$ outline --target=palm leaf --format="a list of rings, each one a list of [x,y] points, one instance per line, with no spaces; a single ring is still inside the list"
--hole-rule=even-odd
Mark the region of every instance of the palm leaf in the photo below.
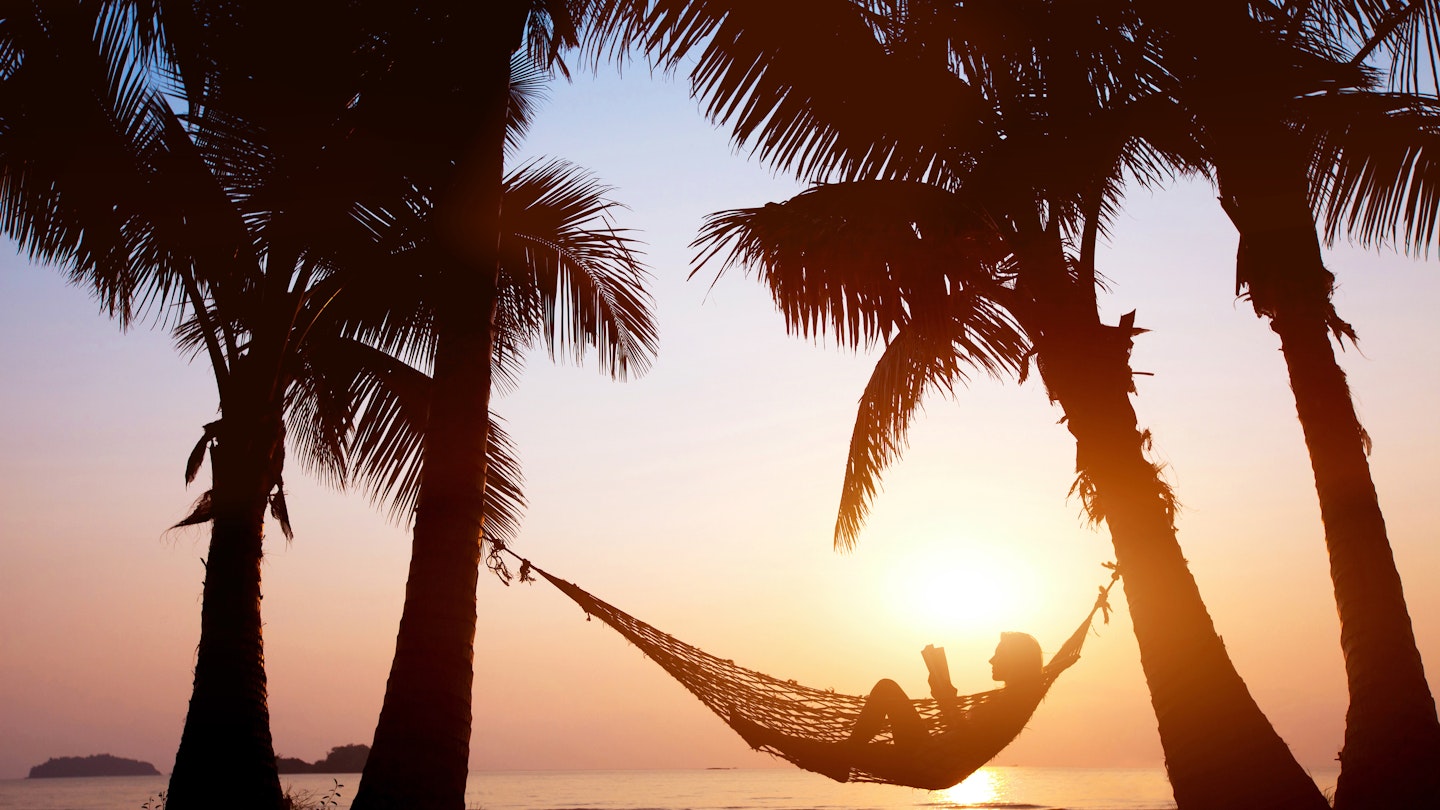
[[[200,439],[193,448],[187,459],[184,481],[187,485],[194,482],[207,451],[216,437],[221,423],[218,420],[205,425]]]
[[[910,59],[889,50],[884,40],[886,20],[902,4],[845,0],[792,0],[781,7],[759,0],[718,3],[656,0],[642,24],[633,25],[624,39],[638,40],[653,62],[671,70],[693,59],[689,76],[709,118],[729,126],[736,141],[779,169],[807,177],[861,177],[938,178],[947,175],[945,156],[952,151],[976,147],[993,139],[992,109],[980,94],[942,61]]]
[[[852,549],[878,487],[881,473],[904,450],[907,428],[926,391],[952,392],[972,368],[994,375],[1019,374],[1028,351],[1027,340],[1005,305],[1010,299],[1007,249],[993,222],[958,194],[918,182],[869,181],[817,186],[784,203],[711,215],[699,238],[700,262],[723,256],[723,270],[735,266],[756,272],[768,286],[791,331],[813,337],[833,331],[837,342],[852,349],[883,342],[885,347],[863,395],[852,436],[835,531],[836,548]]]
[[[1398,244],[1408,252],[1426,253],[1440,224],[1440,102],[1404,94],[1352,93],[1329,95],[1308,100],[1308,129],[1315,141],[1311,184],[1327,239],[1333,240],[1343,236],[1367,245]]]
[[[882,472],[903,453],[910,424],[925,395],[936,391],[953,396],[956,383],[967,382],[967,367],[979,367],[992,375],[1017,374],[1028,347],[1010,317],[992,303],[972,295],[960,295],[948,302],[943,315],[904,325],[896,331],[877,362],[859,404],[848,455],[834,537],[836,549],[852,551],[878,489]]]
[[[708,217],[696,242],[698,267],[718,258],[722,272],[733,267],[756,272],[767,285],[791,332],[814,338],[832,332],[838,345],[853,349],[881,342],[910,318],[912,302],[977,285],[991,290],[999,281],[995,270],[1008,251],[984,212],[971,207],[962,196],[925,183],[881,180],[818,185],[781,204],[716,213]]]
[[[596,348],[600,370],[620,378],[646,370],[653,358],[658,340],[650,309],[652,301],[643,286],[648,276],[635,251],[633,241],[614,226],[609,214],[618,205],[606,197],[608,190],[589,174],[564,161],[530,162],[511,173],[506,182],[502,215],[501,274],[502,305],[499,320],[517,335],[529,332],[544,341],[553,359],[558,354],[581,362],[590,346]]]
[[[1384,0],[1311,0],[1297,6],[1297,15],[1291,15],[1290,27],[1295,31],[1352,52],[1355,62],[1377,61],[1384,70],[1392,88],[1404,92],[1427,90],[1432,93],[1440,83],[1436,70],[1437,47],[1440,43],[1440,6],[1433,2],[1388,2]]]
[[[337,378],[349,377],[351,389],[348,401],[356,403],[345,453],[349,475],[366,491],[373,502],[386,504],[393,520],[408,522],[413,512],[423,471],[423,444],[428,417],[432,384],[430,376],[390,355],[353,340],[338,338],[324,348],[326,368]],[[487,535],[508,543],[518,535],[525,504],[522,490],[523,478],[514,446],[492,413],[483,511]]]
[[[98,296],[104,308],[126,325],[136,310],[152,306],[160,313],[175,288],[156,239],[154,219],[145,208],[155,202],[153,157],[170,113],[116,25],[83,5],[37,4],[6,17],[4,38],[10,67],[0,85],[0,228],[33,260],[58,264]]]

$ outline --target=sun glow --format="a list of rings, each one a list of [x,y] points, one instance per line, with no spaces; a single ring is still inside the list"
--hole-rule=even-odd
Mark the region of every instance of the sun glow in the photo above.
[[[1004,550],[980,547],[964,548],[950,545],[942,549],[911,555],[896,572],[893,586],[894,602],[906,623],[946,636],[958,633],[989,633],[1004,630],[1023,630],[1033,613],[1038,590],[1032,572]]]
[[[990,769],[982,768],[971,775],[959,784],[939,792],[947,804],[956,807],[979,807],[998,805],[1003,797],[1004,779]]]

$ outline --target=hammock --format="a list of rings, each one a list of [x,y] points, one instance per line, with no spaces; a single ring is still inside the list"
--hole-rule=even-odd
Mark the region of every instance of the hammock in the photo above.
[[[589,617],[596,617],[620,633],[677,680],[755,748],[841,782],[873,782],[939,790],[959,783],[995,756],[1021,732],[1035,706],[1031,704],[1002,734],[957,745],[946,744],[948,727],[936,700],[927,698],[912,701],[931,734],[940,743],[920,752],[895,757],[888,729],[866,747],[877,753],[889,750],[890,756],[861,757],[838,768],[811,755],[817,745],[844,741],[867,698],[809,687],[741,667],[683,642],[601,600],[572,583],[553,576],[521,558],[520,580],[529,581],[536,572],[578,604]],[[1108,592],[1120,575],[1117,570],[1108,586],[1101,587],[1095,604],[1081,624],[1044,667],[1040,690],[1032,695],[1036,705],[1058,676],[1077,661],[1095,612],[1102,611],[1108,624]],[[967,716],[1005,692],[1001,689],[956,698]]]

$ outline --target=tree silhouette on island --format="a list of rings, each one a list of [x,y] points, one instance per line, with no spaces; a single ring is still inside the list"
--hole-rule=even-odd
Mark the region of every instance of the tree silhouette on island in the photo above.
[[[151,763],[113,756],[107,753],[82,757],[65,757],[51,758],[44,763],[30,768],[28,779],[121,776],[157,776],[162,775]]]
[[[361,773],[370,754],[370,746],[363,744],[350,744],[332,748],[326,756],[312,764],[300,759],[291,757],[277,757],[277,770],[280,774],[331,773]]]

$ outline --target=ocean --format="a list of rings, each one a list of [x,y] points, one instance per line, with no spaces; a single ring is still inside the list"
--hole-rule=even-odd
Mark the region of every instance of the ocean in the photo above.
[[[1164,773],[1158,769],[1114,769],[995,767],[982,769],[954,788],[936,792],[869,784],[839,784],[817,775],[791,769],[721,769],[715,770],[471,772],[465,804],[471,810],[902,810],[910,808],[1011,808],[1018,810],[1160,810],[1175,807]],[[149,801],[151,809],[166,783],[166,776],[22,780],[0,780],[0,810],[141,810]],[[338,794],[337,810],[347,810],[359,780],[359,774],[282,776],[292,794],[318,800],[335,790]],[[1317,784],[1333,793],[1336,773],[1316,773]]]

